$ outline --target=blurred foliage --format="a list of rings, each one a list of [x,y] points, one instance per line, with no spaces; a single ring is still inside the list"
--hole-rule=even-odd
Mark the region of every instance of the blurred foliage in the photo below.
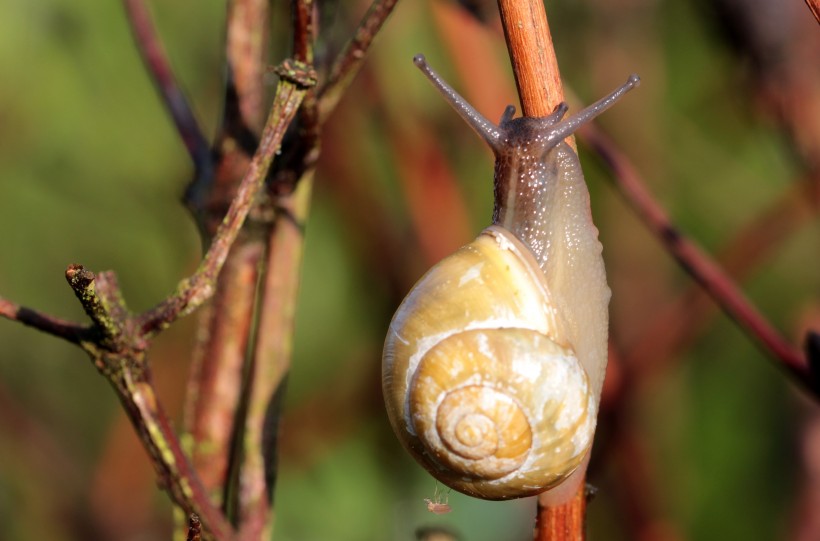
[[[377,41],[370,60],[328,128],[309,227],[276,498],[276,540],[409,540],[420,525],[446,524],[471,541],[530,538],[533,502],[489,503],[451,493],[452,514],[435,518],[427,512],[422,499],[433,495],[434,481],[405,455],[390,430],[381,403],[378,365],[383,334],[399,298],[394,279],[408,287],[432,261],[421,248],[403,176],[421,135],[448,158],[473,233],[489,222],[491,161],[481,142],[456,118],[409,62],[421,50],[468,99],[488,88],[492,103],[475,103],[491,119],[515,96],[501,36],[468,20],[463,31],[483,43],[492,56],[475,67],[458,63],[460,29],[453,26],[453,4],[403,1]],[[0,3],[0,234],[0,295],[59,316],[81,320],[82,314],[61,274],[69,262],[118,272],[131,308],[143,309],[163,298],[196,264],[200,249],[195,227],[178,200],[193,170],[136,52],[120,3],[89,0],[12,0]],[[566,83],[588,104],[636,71],[644,84],[599,121],[636,164],[679,226],[710,251],[718,250],[795,182],[802,166],[788,139],[758,107],[751,67],[726,45],[709,14],[679,0],[549,3],[552,31]],[[651,453],[661,512],[688,539],[783,539],[793,530],[801,473],[801,423],[816,409],[797,400],[794,388],[728,319],[721,316],[639,390],[630,417]],[[37,539],[168,539],[171,518],[167,498],[157,492],[150,467],[112,395],[78,349],[14,324],[0,321],[0,326],[0,451],[0,537],[9,541]],[[581,147],[613,289],[612,324],[615,344],[631,344],[690,281],[650,236],[605,179],[599,163]],[[213,133],[221,108],[224,3],[210,0],[150,3],[172,63],[207,133]],[[811,320],[817,328],[820,284],[820,228],[816,220],[787,239],[753,274],[745,289],[775,325],[796,341]],[[159,339],[152,356],[163,397],[178,416],[184,389],[193,322],[185,322]],[[589,509],[591,539],[630,539],[614,494],[619,480],[606,456],[594,456],[590,481],[601,489]],[[385,277],[368,231],[356,218],[376,212],[345,189],[351,185],[378,203],[401,256],[400,277]],[[355,8],[334,3],[321,31],[331,37],[321,54],[337,51],[365,6],[360,1]],[[273,62],[283,57],[279,33],[271,39]],[[462,243],[442,227],[448,250]],[[272,25],[282,30],[284,10],[277,7]],[[321,407],[329,396],[334,408]]]

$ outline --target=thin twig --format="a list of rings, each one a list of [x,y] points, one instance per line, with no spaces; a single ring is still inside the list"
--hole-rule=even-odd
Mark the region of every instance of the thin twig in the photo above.
[[[737,233],[718,254],[717,262],[736,283],[741,283],[788,238],[796,233],[804,225],[811,222],[820,210],[820,192],[816,189],[820,184],[820,176],[807,175],[793,181],[780,197],[767,210],[763,211]],[[653,315],[652,320],[638,339],[624,349],[630,366],[655,370],[674,359],[678,351],[685,345],[691,343],[694,338],[708,323],[720,307],[712,301],[707,292],[696,283],[692,283],[688,288],[667,304],[661,312]]]
[[[0,297],[0,316],[33,328],[56,337],[61,338],[73,344],[77,344],[89,338],[93,331],[90,327],[66,321],[20,305]]]
[[[804,0],[819,24],[820,22],[820,0]]]
[[[301,62],[308,64],[313,64],[315,34],[314,5],[314,0],[293,0],[292,4],[293,30],[293,58]]]
[[[124,5],[138,50],[150,74],[160,93],[170,115],[194,164],[197,177],[209,176],[212,169],[210,146],[201,129],[190,106],[175,77],[161,42],[156,32],[144,0],[123,0]]]
[[[225,119],[225,124],[236,130],[249,126],[254,130],[259,130],[264,119],[264,91],[263,80],[267,50],[267,37],[269,22],[269,0],[232,0],[228,5],[226,47],[226,60],[230,71],[229,84],[234,86],[237,100],[237,118]],[[229,114],[230,108],[226,107],[225,114]]]
[[[126,307],[114,273],[105,271],[95,275],[79,265],[70,265],[66,272],[66,278],[92,321],[92,339],[78,343],[90,357],[94,365],[113,387],[151,458],[161,484],[168,492],[175,503],[189,513],[195,512],[202,516],[206,528],[217,541],[227,541],[233,538],[232,528],[221,513],[214,507],[185,454],[156,395],[151,379],[150,369],[145,352],[149,344]]]
[[[140,317],[142,332],[148,337],[165,328],[178,318],[190,313],[212,296],[215,288],[215,280],[237,235],[253,203],[263,184],[274,156],[279,149],[286,129],[295,116],[306,91],[315,81],[315,75],[310,67],[297,63],[285,63],[278,69],[281,77],[274,102],[257,150],[239,187],[236,195],[208,251],[195,274],[182,282],[174,294]]]
[[[220,511],[214,507],[184,453],[157,398],[150,380],[150,370],[145,354],[150,336],[165,328],[180,315],[189,312],[209,296],[212,282],[219,270],[256,193],[260,189],[273,156],[311,81],[312,71],[300,64],[284,63],[280,71],[281,79],[260,147],[243,181],[236,199],[218,232],[217,236],[202,265],[192,278],[185,281],[177,294],[141,316],[134,317],[127,311],[114,275],[108,272],[95,275],[79,265],[70,265],[65,276],[93,323],[94,339],[78,343],[89,355],[97,368],[112,384],[151,457],[161,481],[176,503],[188,512],[195,512],[202,518],[204,527],[216,540],[227,540],[233,537],[232,528]],[[10,315],[20,312],[7,304],[3,306]]]
[[[669,219],[664,211],[648,192],[637,171],[630,162],[602,132],[587,126],[580,131],[586,141],[613,171],[613,179],[624,197],[628,200],[643,221],[681,265],[710,295],[721,307],[730,316],[757,340],[792,377],[815,396],[820,396],[820,387],[802,354],[780,335],[747,299],[735,284],[709,256],[680,232]]]
[[[359,25],[354,35],[333,63],[327,80],[318,92],[319,100],[319,120],[322,124],[334,109],[346,89],[361,66],[366,56],[367,51],[387,18],[393,10],[399,0],[374,0]]]

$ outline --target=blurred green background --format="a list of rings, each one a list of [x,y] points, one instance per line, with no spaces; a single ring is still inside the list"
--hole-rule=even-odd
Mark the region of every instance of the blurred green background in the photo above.
[[[493,19],[483,28],[452,3],[403,1],[387,24],[365,68],[327,129],[308,229],[293,362],[283,429],[275,538],[279,540],[410,540],[420,525],[444,525],[470,541],[530,539],[534,502],[491,503],[451,493],[452,514],[439,517],[427,513],[422,498],[433,496],[434,481],[403,453],[390,430],[381,404],[378,366],[383,336],[397,302],[395,280],[412,283],[430,263],[490,223],[492,158],[413,67],[412,54],[420,52],[491,119],[515,98],[504,46]],[[120,3],[89,0],[7,0],[0,9],[0,296],[79,322],[83,315],[62,275],[69,262],[117,272],[131,309],[151,307],[194,269],[201,251],[196,229],[179,199],[192,173],[191,163],[139,59]],[[598,99],[632,72],[641,74],[644,84],[599,121],[634,163],[677,224],[709,251],[718,252],[780,205],[798,222],[757,261],[748,255],[745,290],[776,327],[797,344],[808,327],[820,328],[820,226],[801,197],[786,198],[804,178],[812,149],[788,120],[771,112],[769,69],[725,26],[716,7],[677,0],[588,1],[547,3],[552,31],[565,82],[579,98],[572,107]],[[797,539],[811,505],[811,432],[820,414],[728,318],[705,313],[701,326],[665,358],[648,363],[626,409],[627,424],[640,438],[643,459],[633,467],[650,470],[657,529],[642,531],[645,539]],[[0,320],[0,538],[10,541],[86,539],[161,539],[170,536],[171,516],[168,498],[156,489],[150,466],[107,385],[79,349],[15,324]],[[651,338],[652,325],[692,283],[648,233],[612,187],[599,160],[580,145],[613,292],[611,311],[614,345],[625,350]],[[149,3],[176,72],[207,135],[213,135],[221,111],[225,3],[177,1]],[[589,481],[600,489],[589,509],[589,539],[634,539],[623,497],[622,448],[598,442]],[[468,227],[463,231],[441,226],[441,240],[428,245],[417,217],[425,205],[413,202],[413,187],[431,182],[411,177],[439,154],[447,159]],[[162,398],[179,418],[195,320],[191,317],[160,337],[152,355]],[[405,264],[399,279],[386,277],[359,217],[375,215],[366,200],[375,200]],[[331,52],[343,43],[366,4],[325,2],[333,13],[322,30]],[[777,53],[791,59],[805,23],[816,25],[802,3],[796,2],[796,18]],[[804,121],[817,131],[818,78],[815,54]],[[284,56],[280,34],[271,39],[273,64]],[[282,7],[276,2],[271,25],[283,29]],[[602,419],[600,433],[612,432]]]

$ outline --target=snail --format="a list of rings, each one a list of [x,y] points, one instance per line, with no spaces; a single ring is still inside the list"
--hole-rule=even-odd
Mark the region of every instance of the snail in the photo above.
[[[561,485],[577,470],[584,470],[593,438],[607,358],[608,303],[610,299],[596,226],[591,221],[589,196],[576,153],[564,140],[581,125],[601,113],[639,83],[636,74],[610,95],[564,120],[568,107],[563,102],[549,116],[513,118],[516,108],[508,106],[496,126],[476,111],[429,67],[421,54],[413,60],[461,116],[489,144],[495,156],[493,223],[471,242],[432,267],[409,292],[392,319],[385,342],[382,365],[383,390],[390,423],[403,445],[437,480],[458,491],[481,499],[500,500],[536,495]]]

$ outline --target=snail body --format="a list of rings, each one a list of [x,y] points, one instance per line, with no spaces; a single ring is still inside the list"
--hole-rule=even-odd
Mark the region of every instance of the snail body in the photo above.
[[[434,73],[419,54],[414,60],[453,106],[492,148],[496,157],[493,223],[472,242],[432,267],[409,292],[390,323],[383,356],[383,389],[390,423],[406,448],[433,476],[451,488],[476,497],[499,500],[534,495],[559,485],[581,466],[591,446],[606,363],[609,289],[606,282],[598,233],[591,220],[587,190],[575,152],[562,140],[584,123],[608,107],[639,81],[635,75],[613,94],[565,120],[566,106],[562,104],[548,117],[513,119],[514,108],[508,106],[497,127],[479,114]]]

